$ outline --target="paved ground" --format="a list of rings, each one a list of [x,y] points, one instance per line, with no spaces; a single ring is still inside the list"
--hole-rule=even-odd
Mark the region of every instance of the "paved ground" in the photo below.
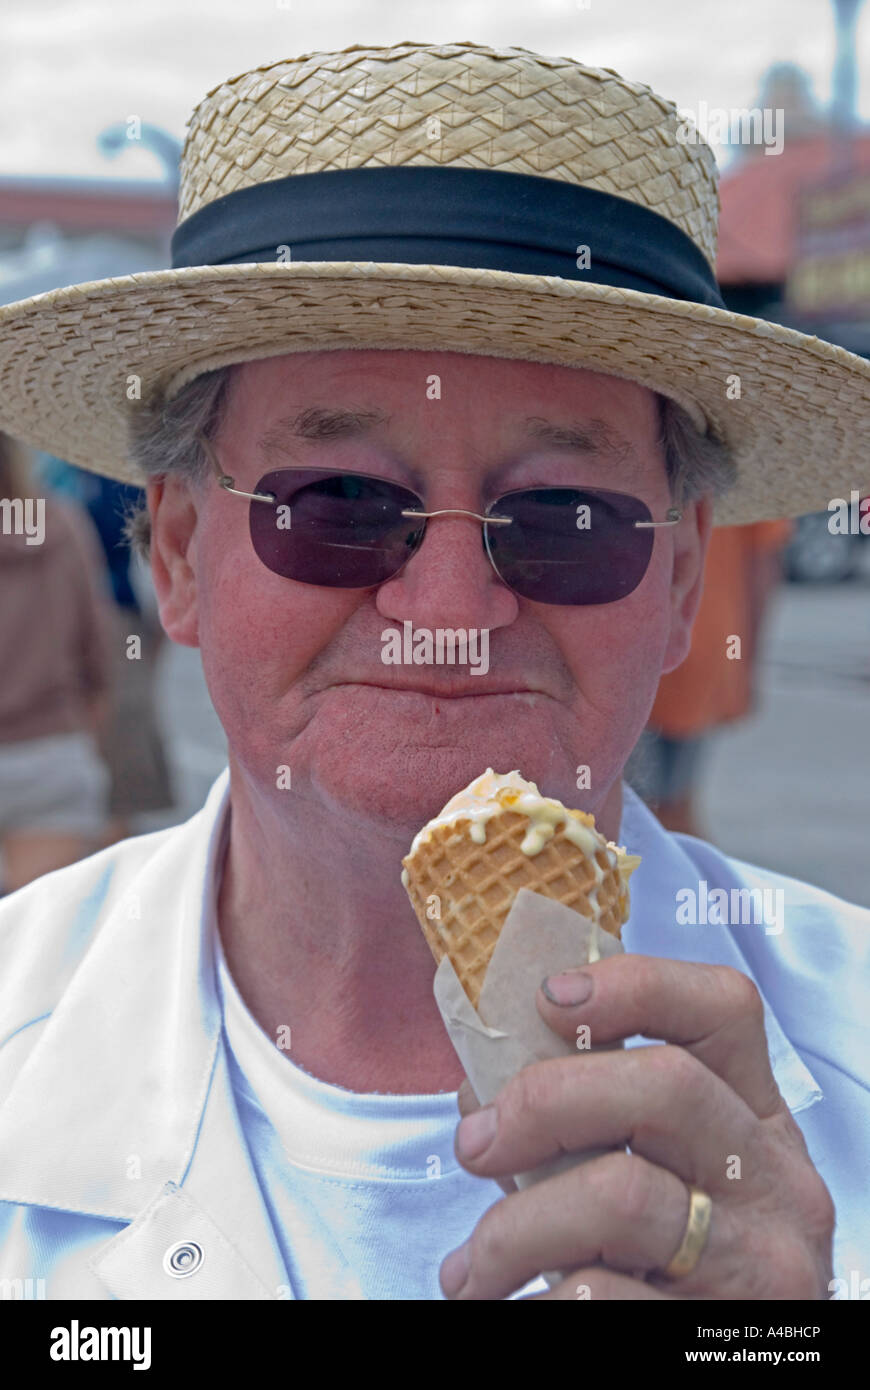
[[[819,588],[785,585],[777,595],[766,634],[759,672],[760,709],[752,719],[720,733],[710,759],[701,805],[708,831],[707,837],[730,854],[824,886],[849,900],[870,906],[868,723],[870,719],[870,575],[848,584]],[[162,716],[169,731],[180,804],[172,816],[150,819],[143,829],[184,819],[201,805],[211,782],[224,764],[225,738],[207,697],[197,652],[167,644],[160,676]]]
[[[703,803],[710,839],[732,854],[823,886],[847,899],[870,906],[870,847],[868,843],[870,780],[868,729],[870,722],[870,580],[822,589],[788,586],[778,596],[760,667],[760,709],[752,720],[720,733],[705,785]]]

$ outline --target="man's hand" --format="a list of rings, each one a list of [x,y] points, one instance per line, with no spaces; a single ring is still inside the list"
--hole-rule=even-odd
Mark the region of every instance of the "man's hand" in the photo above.
[[[819,1299],[828,1297],[835,1212],[829,1192],[809,1158],[806,1144],[779,1091],[770,1067],[760,994],[748,977],[731,968],[626,954],[618,955],[556,978],[575,986],[587,979],[593,986],[585,1003],[557,1005],[538,990],[536,1005],[548,1026],[565,1039],[576,1041],[578,1025],[588,1025],[592,1047],[641,1034],[664,1044],[592,1053],[530,1065],[508,1081],[491,1106],[471,1112],[473,1091],[459,1093],[464,1117],[457,1130],[456,1157],[470,1173],[501,1181],[508,1195],[485,1212],[466,1244],[450,1254],[441,1266],[442,1289],[448,1298],[501,1300],[545,1270],[571,1271],[557,1287],[535,1299],[576,1299],[581,1285],[592,1299]],[[672,1282],[660,1273],[680,1247],[686,1228],[691,1183],[712,1197],[712,1218],[704,1250],[691,1274]],[[521,1192],[510,1175],[533,1169],[564,1151],[621,1146]],[[463,1149],[465,1139],[476,1139],[475,1151]]]

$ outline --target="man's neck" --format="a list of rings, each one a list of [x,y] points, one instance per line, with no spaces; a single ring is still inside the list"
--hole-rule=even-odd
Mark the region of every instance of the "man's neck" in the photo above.
[[[431,987],[436,966],[400,880],[400,863],[413,835],[367,834],[324,808],[321,815],[310,805],[290,818],[267,801],[251,797],[246,780],[231,771],[231,808],[228,840],[218,894],[218,923],[228,967],[246,1005],[267,1036],[277,1043],[280,1029],[291,1028],[289,1057],[318,1079],[359,1092],[423,1094],[457,1090],[465,1074],[444,1027]],[[617,782],[601,812],[601,830],[612,839],[618,834],[621,811],[621,784]]]

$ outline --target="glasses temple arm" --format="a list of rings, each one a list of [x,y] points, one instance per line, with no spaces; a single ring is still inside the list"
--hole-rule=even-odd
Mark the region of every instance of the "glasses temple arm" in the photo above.
[[[637,528],[648,528],[672,526],[678,523],[682,518],[683,514],[681,510],[677,508],[670,508],[667,513],[667,519],[663,521],[636,521],[633,525]]]
[[[211,445],[205,436],[198,432],[195,437],[203,449],[216,474],[219,485],[225,490],[236,495],[251,499],[272,503],[276,501],[274,494],[252,493],[235,488],[233,477],[222,472]]]

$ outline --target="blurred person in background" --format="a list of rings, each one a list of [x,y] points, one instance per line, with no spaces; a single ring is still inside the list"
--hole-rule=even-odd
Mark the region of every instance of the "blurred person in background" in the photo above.
[[[7,435],[0,433],[0,498],[5,500],[0,531],[0,801],[1,890],[9,894],[38,877],[95,852],[105,832],[109,776],[96,742],[106,722],[111,695],[112,633],[110,602],[104,588],[102,554],[90,520],[73,502],[54,495],[36,499],[28,451]],[[15,501],[30,498],[45,507],[42,538],[15,525]]]
[[[626,778],[649,804],[667,830],[709,839],[699,822],[696,803],[701,773],[715,731],[725,724],[746,718],[755,707],[754,678],[761,630],[771,596],[782,575],[782,554],[794,529],[790,521],[773,521],[715,529],[706,560],[703,595],[693,630],[690,653],[681,665],[661,678],[648,724],[626,767]]]
[[[137,816],[171,809],[175,803],[162,733],[158,724],[155,685],[157,661],[166,636],[160,624],[148,566],[135,567],[124,531],[126,517],[142,506],[142,489],[87,472],[53,456],[43,454],[39,473],[53,491],[75,499],[90,515],[103,549],[110,587],[116,638],[111,644],[113,694],[100,741],[100,751],[111,773],[107,822],[100,846],[107,846],[138,832]],[[138,645],[129,640],[138,636]]]

